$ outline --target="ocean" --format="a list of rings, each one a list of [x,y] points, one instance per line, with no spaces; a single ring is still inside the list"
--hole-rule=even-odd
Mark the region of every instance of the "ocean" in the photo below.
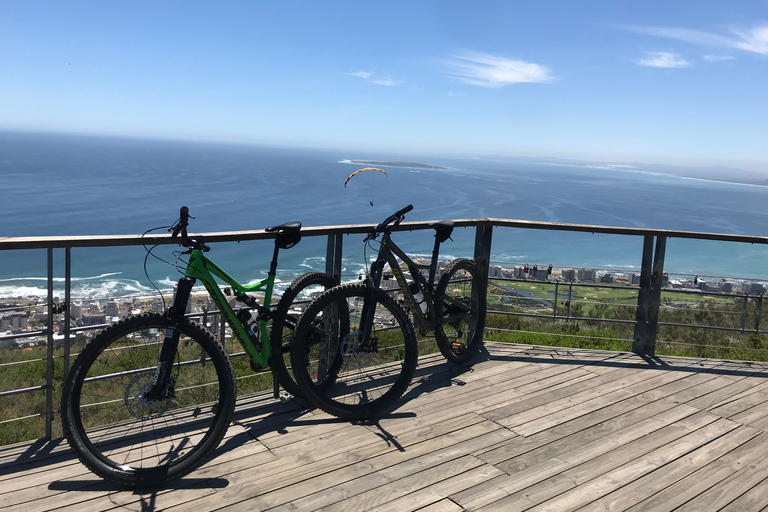
[[[0,132],[0,237],[64,235],[136,234],[175,222],[181,205],[187,205],[193,217],[190,232],[252,230],[299,219],[306,226],[376,223],[407,204],[415,205],[405,220],[432,220],[486,217],[768,236],[768,187],[685,178],[645,171],[641,165],[627,167],[563,164],[544,159],[465,158],[352,151],[9,132]],[[520,264],[599,268],[628,273],[639,269],[642,243],[639,237],[495,228],[491,260],[505,267]],[[72,249],[73,296],[86,299],[153,294],[153,286],[144,273],[144,248]],[[667,244],[666,271],[683,276],[768,280],[768,246],[672,239]],[[0,298],[46,296],[46,251],[0,251]],[[216,244],[209,256],[242,283],[265,277],[271,254],[271,242]],[[324,269],[325,239],[306,237],[296,248],[281,252],[278,277],[283,286],[304,271]],[[353,280],[364,268],[362,237],[344,237],[344,275]],[[444,258],[472,257],[474,230],[458,228],[440,252]],[[348,174],[366,165],[349,163],[352,159],[424,163],[441,168],[382,167],[388,176],[375,172],[359,173],[344,186]],[[433,238],[425,232],[396,234],[396,242],[410,254],[429,255]],[[172,265],[151,259],[147,273],[160,288],[170,288],[179,275]],[[55,251],[56,287],[62,287],[64,253]],[[172,246],[161,246],[155,253],[173,262]]]

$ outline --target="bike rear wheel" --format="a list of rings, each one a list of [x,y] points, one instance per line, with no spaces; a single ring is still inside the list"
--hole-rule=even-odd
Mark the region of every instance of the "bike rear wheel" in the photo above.
[[[70,445],[83,463],[102,478],[130,487],[154,487],[186,474],[202,464],[217,447],[227,430],[233,414],[236,394],[234,373],[227,353],[208,331],[193,322],[183,319],[177,329],[181,334],[171,377],[176,380],[168,397],[158,400],[148,400],[144,396],[153,383],[168,321],[162,314],[144,314],[125,319],[105,329],[85,346],[71,368],[63,390],[61,412],[64,433]]]
[[[300,398],[304,397],[301,389],[294,379],[290,370],[290,345],[302,309],[314,298],[324,291],[334,287],[337,283],[335,279],[325,273],[317,272],[311,272],[303,275],[293,281],[283,294],[277,305],[270,335],[270,339],[273,357],[272,364],[278,376],[281,386],[289,393],[295,397]],[[348,326],[348,313],[340,307],[340,314],[346,314],[346,322]]]
[[[479,270],[473,261],[465,259],[457,259],[448,265],[439,282],[435,295],[438,323],[435,333],[436,342],[442,354],[450,361],[457,363],[463,363],[472,357],[479,349],[483,342],[486,308],[486,291],[481,279]]]
[[[389,411],[406,391],[416,367],[418,355],[417,343],[413,328],[406,314],[394,299],[382,291],[373,290],[361,283],[351,283],[338,286],[322,294],[311,303],[300,319],[291,346],[291,359],[295,377],[305,396],[321,409],[335,416],[353,420],[370,419]],[[362,339],[362,308],[367,301],[376,308],[369,342]],[[348,307],[349,328],[341,324],[339,310]]]

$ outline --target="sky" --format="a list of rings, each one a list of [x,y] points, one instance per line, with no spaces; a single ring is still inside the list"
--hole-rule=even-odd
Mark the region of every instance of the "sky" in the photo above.
[[[768,0],[735,1],[553,1],[541,2],[427,0],[347,1],[76,1],[0,0],[0,129],[267,144],[413,154],[543,156],[609,161],[732,166],[768,172]]]

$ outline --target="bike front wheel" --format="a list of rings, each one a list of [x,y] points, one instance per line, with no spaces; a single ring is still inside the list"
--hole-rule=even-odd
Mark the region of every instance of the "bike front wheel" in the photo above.
[[[271,329],[270,338],[273,357],[272,363],[281,385],[286,391],[295,397],[300,398],[304,397],[301,389],[292,376],[290,366],[290,343],[293,338],[296,325],[303,309],[310,301],[321,293],[335,286],[337,282],[332,276],[319,272],[312,272],[303,275],[294,280],[285,291],[277,305]],[[339,312],[342,316],[340,320],[343,326],[345,317],[348,330],[348,313],[341,307]]]
[[[439,282],[435,297],[438,325],[435,331],[436,342],[442,354],[450,361],[457,363],[465,362],[482,347],[486,308],[486,290],[482,283],[479,269],[472,261],[465,259],[457,259],[448,265]]]
[[[383,291],[374,290],[361,283],[351,283],[338,286],[322,294],[311,303],[300,319],[291,346],[291,360],[296,380],[307,398],[324,411],[335,416],[353,420],[370,419],[391,410],[407,389],[416,368],[418,355],[417,343],[413,328],[405,313],[395,300]],[[364,322],[362,317],[363,309],[366,304],[374,309],[370,338],[363,340]],[[342,324],[339,309],[348,308],[348,327]]]
[[[226,351],[207,330],[185,319],[176,328],[181,333],[172,373],[172,385],[164,398],[155,401],[144,397],[152,387],[168,322],[162,314],[144,314],[125,319],[105,329],[85,346],[72,366],[63,389],[61,412],[64,435],[80,460],[92,471],[105,479],[133,488],[157,486],[188,473],[203,463],[218,445],[226,432],[233,415],[236,394],[234,373]]]

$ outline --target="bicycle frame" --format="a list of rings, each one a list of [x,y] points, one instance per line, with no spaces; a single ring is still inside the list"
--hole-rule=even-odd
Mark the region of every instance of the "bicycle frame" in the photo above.
[[[413,318],[418,328],[423,331],[432,331],[438,326],[437,314],[435,306],[435,294],[434,283],[436,276],[440,242],[436,239],[431,259],[429,264],[420,264],[415,262],[391,240],[391,233],[388,229],[383,235],[377,260],[372,264],[371,283],[374,289],[379,289],[383,275],[384,263],[388,264],[402,292],[407,306],[413,313]],[[413,293],[407,283],[404,273],[399,264],[398,258],[405,264],[412,279],[416,283],[424,297],[428,309],[425,314],[417,303]],[[425,279],[421,272],[423,270],[428,270],[428,277]],[[365,333],[364,339],[367,339],[367,333]]]
[[[373,264],[369,284],[374,290],[379,290],[383,274],[384,264],[388,263],[408,307],[413,312],[412,316],[417,328],[422,331],[433,331],[440,325],[448,322],[458,315],[441,319],[437,318],[437,312],[435,304],[435,282],[437,270],[440,242],[436,238],[431,259],[429,264],[420,264],[415,262],[402,251],[391,239],[391,232],[387,229],[383,234],[379,254],[376,260]],[[423,295],[427,308],[426,313],[421,310],[407,282],[403,271],[399,263],[398,258],[405,264],[411,277]],[[362,313],[366,327],[363,333],[363,340],[369,340],[370,332],[368,332],[373,323],[373,309],[366,304]],[[461,311],[468,312],[468,307],[452,298],[447,297],[443,299]],[[427,279],[422,275],[421,270],[429,270]]]
[[[241,297],[254,292],[264,292],[264,303],[261,307],[268,310],[270,306],[274,287],[277,251],[276,247],[270,271],[267,278],[256,282],[250,285],[244,285],[238,282],[212,261],[205,256],[201,250],[191,250],[185,276],[202,282],[208,293],[231,328],[233,333],[238,341],[254,363],[263,366],[268,366],[271,355],[271,348],[266,321],[260,319],[259,324],[261,348],[255,346],[216,282],[214,276],[218,278],[231,287],[235,297]]]

